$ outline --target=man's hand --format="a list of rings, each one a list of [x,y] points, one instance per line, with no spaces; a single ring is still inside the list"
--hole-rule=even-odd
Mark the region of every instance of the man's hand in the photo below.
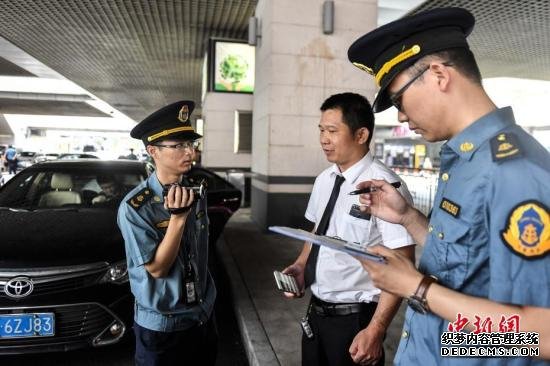
[[[363,330],[356,335],[349,349],[350,354],[354,362],[361,365],[374,365],[380,360],[383,354],[383,341],[385,330],[381,325],[375,322],[371,321],[371,323]]]
[[[383,180],[371,180],[359,183],[356,187],[357,189],[361,189],[369,187],[374,188],[373,192],[361,194],[359,200],[362,205],[361,210],[369,213],[386,221],[393,223],[400,224],[404,224],[405,215],[408,213],[410,206],[397,189],[392,186],[387,182]]]
[[[385,264],[380,263],[369,260],[362,260],[358,258],[369,275],[376,287],[382,290],[401,297],[408,297],[414,293],[423,276],[415,267],[411,260],[398,251],[390,249],[380,245],[367,248],[367,252],[384,256],[387,259]]]
[[[293,276],[295,278],[297,285],[300,290],[300,295],[292,294],[294,293],[284,292],[284,296],[288,298],[298,298],[303,296],[305,292],[304,285],[304,270],[305,266],[301,263],[295,262],[295,263],[285,268],[282,272],[289,275]]]
[[[105,202],[107,200],[105,194],[101,193],[92,199],[92,204],[96,204]]]
[[[181,209],[190,208],[194,200],[194,190],[188,190],[174,183],[170,188],[165,198],[164,202],[164,206],[166,209],[171,211]],[[176,216],[187,217],[189,210],[182,210],[182,212],[175,213],[171,213]]]

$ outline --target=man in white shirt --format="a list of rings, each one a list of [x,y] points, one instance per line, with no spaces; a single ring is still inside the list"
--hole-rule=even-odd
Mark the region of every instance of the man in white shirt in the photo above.
[[[303,250],[295,262],[283,271],[295,277],[300,288],[304,289],[304,272],[312,273],[311,282],[312,299],[306,316],[314,336],[302,335],[302,364],[310,366],[317,365],[351,365],[355,364],[372,365],[384,364],[383,340],[387,329],[399,307],[401,298],[381,291],[375,287],[360,262],[347,254],[322,247],[318,250],[305,243]],[[319,228],[328,218],[328,226],[323,229],[325,235],[334,236],[366,246],[381,244],[399,251],[414,261],[414,247],[413,240],[402,226],[393,224],[362,214],[358,208],[359,203],[358,196],[347,194],[356,189],[357,184],[367,179],[383,179],[390,182],[401,181],[398,176],[373,156],[369,149],[374,127],[374,117],[370,103],[363,96],[352,93],[343,93],[330,96],[321,107],[322,114],[319,125],[321,146],[328,160],[334,164],[317,177],[311,194],[305,217]],[[331,195],[336,199],[333,210],[327,215],[326,211]],[[403,182],[399,191],[412,203],[412,199]],[[284,293],[288,298],[296,295]]]

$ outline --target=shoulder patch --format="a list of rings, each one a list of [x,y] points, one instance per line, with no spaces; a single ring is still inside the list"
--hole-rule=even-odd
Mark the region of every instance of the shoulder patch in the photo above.
[[[514,134],[510,133],[500,133],[494,137],[490,140],[493,161],[498,162],[517,158],[522,156],[522,154],[517,138]]]
[[[137,210],[145,203],[150,199],[152,198],[152,194],[151,190],[147,187],[145,187],[134,195],[134,196],[127,201],[128,204],[136,210]]]
[[[542,257],[550,253],[550,211],[541,202],[530,200],[521,203],[514,207],[508,216],[506,226],[501,232],[501,237],[506,245],[516,254],[527,259],[534,259]]]

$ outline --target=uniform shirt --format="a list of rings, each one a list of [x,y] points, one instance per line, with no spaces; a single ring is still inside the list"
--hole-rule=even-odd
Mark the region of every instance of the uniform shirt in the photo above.
[[[436,276],[442,285],[466,294],[506,303],[550,307],[550,231],[549,206],[550,158],[548,152],[528,134],[516,125],[510,107],[496,110],[475,122],[442,146],[440,177],[423,254],[419,266],[421,272]],[[464,364],[465,358],[440,357],[441,333],[447,330],[449,322],[432,314],[424,315],[416,313],[408,308],[402,336],[395,362],[401,365],[437,365]],[[468,358],[468,365],[487,364],[526,365],[542,362],[524,358]],[[492,319],[497,326],[501,319]]]
[[[160,331],[184,330],[196,324],[204,323],[210,317],[216,294],[216,289],[207,268],[208,248],[208,218],[206,212],[206,198],[199,200],[195,197],[195,204],[187,218],[178,256],[166,277],[156,279],[147,272],[144,265],[152,260],[158,247],[164,236],[171,215],[163,206],[162,186],[156,175],[152,174],[148,179],[140,184],[127,195],[119,207],[118,216],[118,223],[125,241],[129,278],[132,292],[136,299],[135,314],[135,321],[144,328]],[[187,305],[184,278],[184,264],[188,257],[189,251],[195,274],[197,301],[194,305]]]
[[[8,148],[5,153],[5,156],[6,160],[11,161],[15,158],[17,154],[16,149],[12,148]]]
[[[359,204],[359,196],[347,194],[356,189],[356,185],[363,181],[373,179],[384,179],[389,182],[401,181],[399,177],[377,159],[369,152],[359,161],[343,173],[334,165],[325,170],[316,178],[305,216],[309,220],[318,224],[326,207],[333,188],[336,175],[342,175],[345,179],[340,188],[339,195],[329,222],[326,236],[337,236],[343,239],[367,246],[382,244],[390,248],[397,248],[413,244],[413,240],[402,226],[388,223],[374,217],[368,219],[353,217],[349,213],[353,204]],[[325,301],[339,303],[368,302],[377,302],[380,292],[374,285],[359,261],[346,253],[324,247],[320,247],[316,271],[315,281],[311,286],[312,293],[318,298]],[[403,181],[400,192],[412,203],[411,197]]]

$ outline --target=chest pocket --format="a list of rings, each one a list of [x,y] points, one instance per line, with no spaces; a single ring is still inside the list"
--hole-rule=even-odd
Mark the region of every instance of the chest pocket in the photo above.
[[[350,234],[346,234],[346,238],[357,242],[361,244],[366,244],[369,240],[372,222],[372,218],[369,220],[354,217],[348,214],[346,214],[344,221],[346,226],[343,231]]]
[[[471,252],[470,247],[470,243],[468,243],[468,234],[471,225],[459,219],[444,219],[432,233],[437,239],[440,253],[441,275],[440,281],[444,284],[451,288],[459,290],[464,283],[468,272]]]

